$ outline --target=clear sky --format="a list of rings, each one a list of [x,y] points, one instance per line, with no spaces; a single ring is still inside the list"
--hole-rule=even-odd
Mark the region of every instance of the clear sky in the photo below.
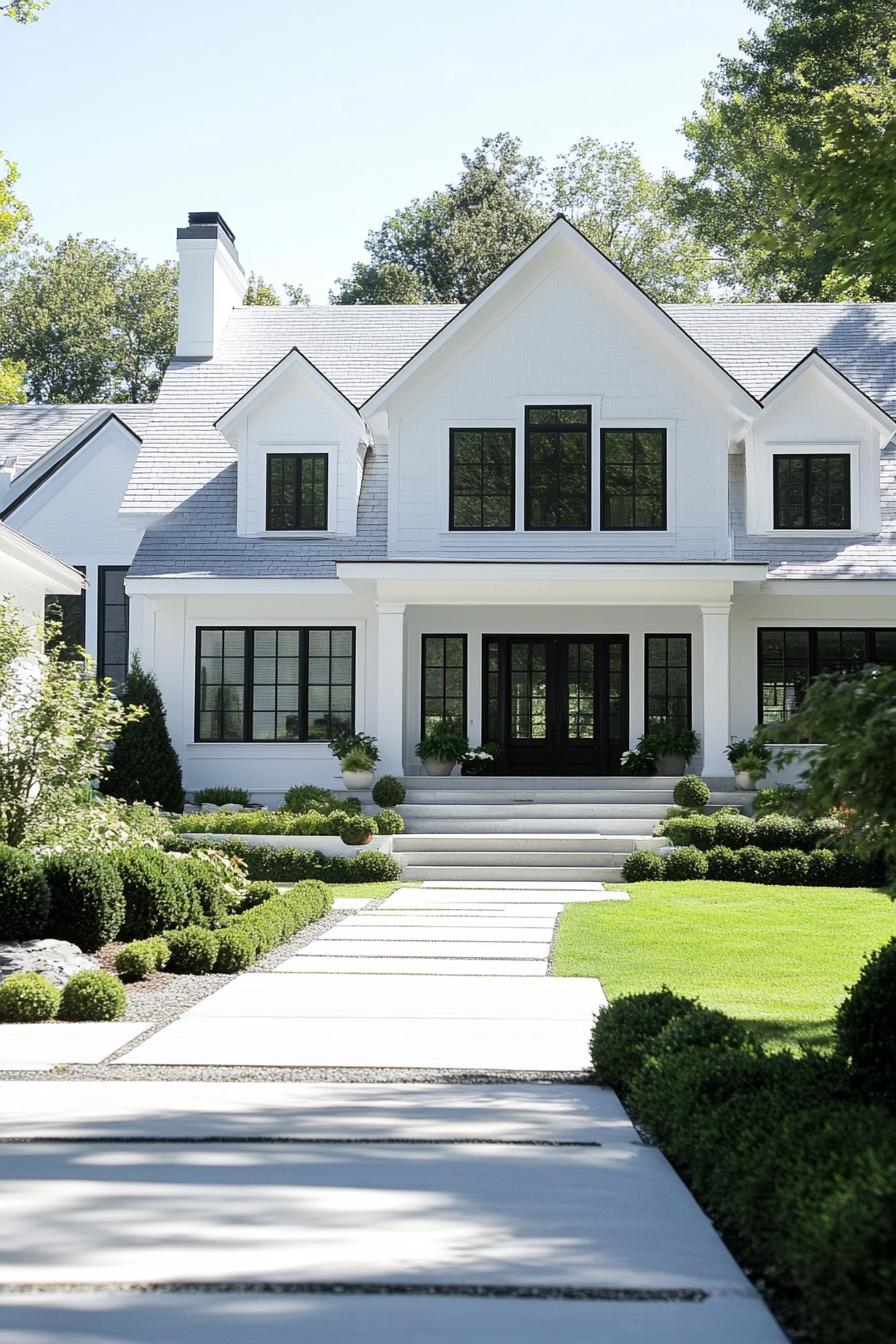
[[[632,140],[650,170],[685,165],[680,119],[698,105],[702,80],[752,23],[743,0],[457,0],[438,8],[417,0],[53,0],[38,23],[22,27],[0,18],[0,148],[21,167],[20,192],[32,209],[38,231],[53,241],[71,231],[115,240],[154,261],[174,255],[175,230],[190,209],[219,209],[235,231],[242,261],[274,283],[301,280],[317,303],[363,253],[364,237],[390,210],[455,178],[461,152],[503,129],[521,136],[526,150],[550,159],[584,134],[606,141]]]

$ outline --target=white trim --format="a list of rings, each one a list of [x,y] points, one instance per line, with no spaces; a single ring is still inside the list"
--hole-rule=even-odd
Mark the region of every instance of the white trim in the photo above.
[[[287,578],[250,578],[216,577],[191,574],[187,575],[163,575],[156,577],[126,577],[125,587],[128,594],[149,596],[250,595],[265,595],[274,596],[295,595],[318,596],[335,594],[347,595],[352,591],[347,584],[337,579]]]
[[[884,411],[817,351],[813,350],[810,354],[796,364],[762,399],[762,409],[753,424],[758,424],[781,396],[810,371],[821,373],[854,408],[871,422],[889,439],[896,430],[896,420]]]
[[[371,435],[362,415],[341,391],[305,356],[294,345],[291,350],[271,367],[259,380],[230,406],[214,423],[214,427],[236,448],[232,432],[250,412],[253,405],[261,398],[284,376],[297,367],[309,376],[313,383],[341,408],[347,417],[360,422],[367,440]]]
[[[76,570],[4,523],[0,523],[0,551],[16,562],[26,567],[54,586],[47,587],[46,591],[70,594],[78,594],[87,587],[86,577]]]
[[[481,582],[534,580],[559,582],[571,580],[646,582],[717,581],[759,583],[767,577],[768,563],[748,563],[714,562],[689,564],[661,562],[653,565],[644,563],[514,562],[487,563],[472,561],[445,561],[429,560],[388,562],[387,561],[336,561],[337,576],[346,580],[395,580],[414,579],[439,580],[447,582],[477,580]]]

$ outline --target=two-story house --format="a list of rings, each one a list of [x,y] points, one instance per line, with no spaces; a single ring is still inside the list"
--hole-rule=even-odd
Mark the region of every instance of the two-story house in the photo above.
[[[241,307],[246,282],[229,227],[214,214],[194,214],[178,235],[181,304],[178,349],[154,406],[0,408],[0,517],[86,574],[89,590],[66,614],[107,675],[121,677],[130,648],[157,672],[187,787],[232,781],[270,800],[296,781],[332,782],[331,729],[351,725],[379,738],[383,771],[415,773],[414,746],[426,725],[447,717],[463,725],[472,743],[499,742],[509,775],[610,775],[647,724],[663,719],[693,725],[703,741],[698,766],[708,777],[731,776],[724,750],[731,737],[788,717],[817,672],[896,658],[896,304],[656,304],[561,217],[469,305]]]

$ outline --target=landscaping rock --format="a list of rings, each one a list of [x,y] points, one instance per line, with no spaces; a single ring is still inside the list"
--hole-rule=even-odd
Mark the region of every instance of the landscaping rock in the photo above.
[[[28,941],[0,944],[0,983],[17,972],[30,971],[38,973],[61,989],[77,971],[99,969],[99,962],[81,951],[75,944],[57,939],[33,939]]]

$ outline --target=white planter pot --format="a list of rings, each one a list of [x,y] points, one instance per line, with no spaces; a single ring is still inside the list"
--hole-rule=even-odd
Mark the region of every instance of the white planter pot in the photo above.
[[[349,792],[356,790],[362,790],[371,788],[374,780],[374,771],[348,771],[344,770],[341,772],[344,785]]]
[[[744,791],[749,791],[753,790],[755,786],[753,776],[747,771],[739,771],[735,773],[735,781],[738,788]]]
[[[658,775],[667,777],[682,776],[686,768],[686,762],[684,756],[671,754],[659,758],[657,762],[657,771]]]
[[[433,758],[427,758],[422,761],[424,772],[431,777],[446,777],[451,775],[455,767],[455,763],[450,761],[444,761]]]

